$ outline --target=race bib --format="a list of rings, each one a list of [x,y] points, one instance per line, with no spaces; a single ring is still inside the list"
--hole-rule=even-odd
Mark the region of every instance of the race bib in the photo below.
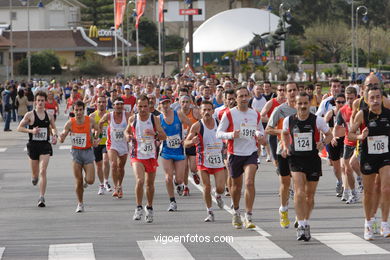
[[[53,116],[55,113],[55,109],[48,109],[46,110],[48,114]]]
[[[240,129],[240,138],[251,139],[253,139],[255,137],[256,129],[256,125],[253,125],[241,124]]]
[[[87,134],[85,133],[73,133],[72,136],[72,146],[83,148],[87,147],[86,146],[87,138]]]
[[[389,152],[388,147],[388,136],[381,135],[383,136],[368,136],[367,139],[368,150],[368,154],[382,154],[387,153]]]
[[[132,108],[132,105],[128,104],[125,104],[124,107],[126,112],[131,112]]]
[[[145,155],[154,154],[155,152],[153,141],[149,140],[144,140],[140,142],[140,148],[139,152]]]
[[[113,132],[113,137],[114,141],[119,142],[124,140],[124,129],[114,129]]]
[[[222,153],[220,152],[215,152],[213,153],[207,153],[206,156],[205,160],[206,160],[205,166],[211,168],[220,168],[224,167],[224,162],[222,157]]]
[[[312,139],[312,133],[294,133],[294,147],[295,151],[312,151],[313,146]]]
[[[48,131],[47,133],[47,128],[37,128],[39,129],[39,133],[33,135],[32,138],[33,141],[47,141]]]
[[[102,138],[107,138],[107,126],[103,126],[102,131]]]
[[[181,144],[181,139],[179,134],[178,134],[171,136],[167,136],[167,141],[166,139],[167,147],[170,148],[175,149],[180,148]]]

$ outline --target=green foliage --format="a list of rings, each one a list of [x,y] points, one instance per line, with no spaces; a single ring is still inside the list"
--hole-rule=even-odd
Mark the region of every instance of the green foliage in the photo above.
[[[87,52],[85,55],[78,60],[76,65],[78,69],[78,72],[82,75],[86,75],[95,76],[104,75],[108,74],[108,73],[104,66],[102,62],[102,58],[91,52]]]
[[[83,21],[93,25],[95,25],[99,28],[103,28],[107,29],[114,25],[114,10],[113,12],[114,5],[112,0],[79,0],[88,7],[81,10],[82,14],[81,17]]]
[[[135,56],[131,56],[130,59],[130,65],[137,65],[137,57]]]
[[[152,48],[151,47],[147,47],[143,49],[141,58],[140,59],[140,65],[147,65],[151,62],[155,64],[159,63],[158,62],[158,52]]]
[[[286,66],[286,70],[289,72],[298,72],[299,69],[297,64],[293,63],[287,63]]]
[[[48,75],[61,74],[62,70],[60,64],[59,58],[51,51],[43,51],[41,52],[32,54],[31,57],[31,73],[32,75],[36,74],[41,75]],[[28,73],[28,65],[27,58],[24,58],[19,64],[19,73],[23,75],[27,75]]]
[[[348,48],[344,50],[341,55],[341,62],[350,63],[352,63],[351,58],[351,48]],[[359,67],[365,67],[367,64],[367,56],[365,52],[360,48],[359,49]],[[355,61],[356,63],[356,60]]]
[[[144,46],[146,47],[150,47],[154,49],[158,49],[158,33],[157,28],[155,23],[145,17],[142,17],[140,21],[138,29],[139,33],[139,43]],[[132,34],[132,38],[135,42],[136,38],[136,31],[134,30]]]
[[[182,50],[183,46],[183,41],[185,40],[181,37],[177,35],[168,35],[165,37],[166,45],[166,49],[167,51],[171,51]]]

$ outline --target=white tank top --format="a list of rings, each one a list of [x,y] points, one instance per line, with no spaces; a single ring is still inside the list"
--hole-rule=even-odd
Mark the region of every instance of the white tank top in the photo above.
[[[156,158],[156,154],[155,135],[149,135],[145,134],[145,130],[149,129],[153,131],[154,129],[153,124],[151,118],[153,116],[152,113],[146,121],[142,121],[137,113],[136,117],[136,121],[135,128],[133,126],[133,131],[135,134],[136,139],[132,143],[132,157],[139,159],[147,159]]]
[[[202,157],[203,165],[208,168],[220,168],[224,167],[224,163],[222,155],[223,143],[221,139],[217,139],[216,134],[217,128],[218,126],[216,120],[214,122],[214,128],[209,130],[205,124],[202,118],[201,123],[203,126],[203,135],[201,139],[201,144],[203,148]]]
[[[128,152],[128,145],[126,139],[124,135],[124,132],[127,126],[127,123],[126,116],[125,112],[122,112],[122,120],[120,124],[115,123],[114,116],[114,112],[110,112],[110,122],[108,130],[108,140],[110,148],[116,150],[120,153]]]

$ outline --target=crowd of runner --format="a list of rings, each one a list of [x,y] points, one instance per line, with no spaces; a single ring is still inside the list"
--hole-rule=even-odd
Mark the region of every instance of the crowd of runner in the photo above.
[[[167,210],[174,212],[179,208],[176,196],[190,196],[188,181],[191,177],[194,183],[203,185],[203,195],[207,214],[204,222],[213,222],[215,217],[212,205],[213,194],[218,208],[224,208],[227,197],[231,198],[230,206],[233,211],[232,225],[236,228],[256,228],[252,221],[255,196],[255,173],[261,170],[260,158],[265,157],[267,162],[273,161],[280,184],[279,193],[280,203],[279,212],[281,228],[287,228],[291,225],[288,211],[290,198],[294,200],[295,216],[294,226],[297,231],[297,240],[309,241],[311,237],[309,220],[314,206],[316,188],[322,173],[322,162],[319,154],[325,155],[335,174],[335,195],[347,204],[355,204],[362,198],[365,218],[364,238],[371,241],[377,233],[390,238],[388,219],[390,204],[390,154],[389,150],[390,120],[390,100],[384,95],[381,83],[374,74],[370,74],[362,84],[352,83],[345,87],[338,79],[331,79],[327,93],[323,93],[321,84],[302,86],[294,82],[273,85],[269,82],[257,83],[251,79],[240,84],[226,76],[220,79],[179,77],[171,78],[145,77],[126,79],[93,79],[68,82],[64,88],[54,81],[47,85],[38,84],[32,88],[23,83],[17,85],[18,101],[17,112],[20,121],[17,131],[29,134],[27,150],[30,161],[33,185],[39,185],[38,207],[45,207],[48,159],[53,155],[52,144],[63,143],[68,136],[72,145],[71,151],[74,176],[76,180],[77,212],[84,212],[83,192],[85,188],[94,183],[96,171],[99,183],[97,195],[108,193],[121,200],[128,187],[122,187],[128,157],[135,176],[135,208],[133,218],[137,222],[144,216],[146,223],[153,222],[153,206],[156,172],[160,161],[164,173],[167,193]],[[7,106],[6,94],[12,88],[8,85],[3,94],[3,116],[6,122],[4,131],[9,131],[13,108]],[[68,118],[62,132],[57,131],[56,120],[64,112]],[[244,204],[242,217],[240,205],[242,190],[244,190]],[[59,102],[67,102],[65,111],[59,111]]]

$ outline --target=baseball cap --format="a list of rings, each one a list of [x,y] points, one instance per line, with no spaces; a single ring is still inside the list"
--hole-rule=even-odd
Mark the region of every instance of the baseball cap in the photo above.
[[[125,84],[124,89],[131,89],[131,86],[130,85],[126,85]]]
[[[159,99],[159,103],[162,103],[166,101],[171,101],[171,100],[168,96],[164,95]]]
[[[99,83],[96,87],[97,89],[101,88],[105,88],[100,84]]]

